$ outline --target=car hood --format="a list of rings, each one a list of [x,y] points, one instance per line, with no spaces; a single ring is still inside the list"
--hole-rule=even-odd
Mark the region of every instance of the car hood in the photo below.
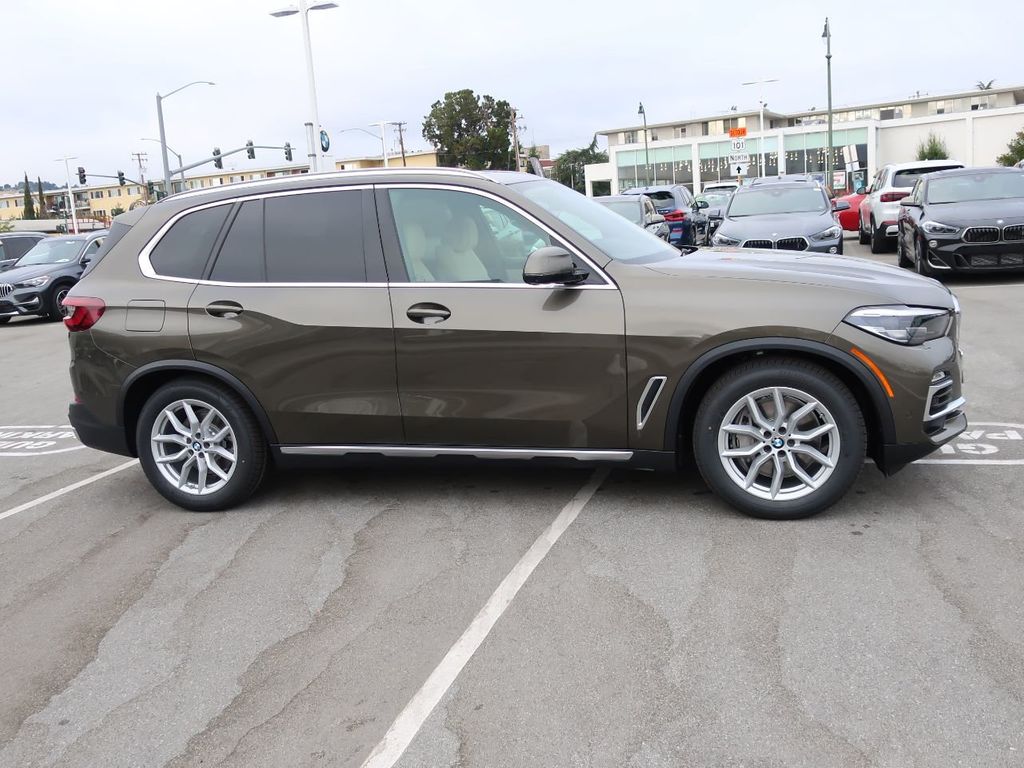
[[[2,272],[1,282],[14,284],[43,275],[52,274],[72,265],[68,263],[66,264],[47,264],[16,267]]]
[[[894,266],[886,265],[859,258],[811,253],[739,248],[702,248],[681,257],[644,265],[650,270],[672,277],[705,277],[791,283],[833,288],[871,296],[874,302],[953,308],[953,297],[949,290],[939,282]]]
[[[1004,224],[1014,224],[1024,222],[1024,198],[1013,198],[1002,200],[974,201],[959,203],[927,204],[925,216],[936,221],[953,225],[1002,226],[996,222],[1002,218]]]
[[[725,217],[719,229],[720,234],[742,241],[752,239],[768,239],[775,240],[788,237],[803,236],[808,237],[823,231],[836,223],[831,211],[817,213],[796,213],[761,215],[745,217]]]

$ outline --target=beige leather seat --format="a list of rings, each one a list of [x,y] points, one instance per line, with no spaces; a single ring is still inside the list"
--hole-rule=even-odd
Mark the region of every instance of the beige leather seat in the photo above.
[[[434,273],[437,279],[442,282],[488,281],[491,277],[482,261],[474,250],[478,243],[479,235],[475,222],[469,216],[455,216],[445,229],[442,242],[438,250]]]
[[[410,281],[415,282],[436,282],[435,278],[425,261],[427,254],[427,239],[423,229],[419,224],[411,223],[405,225],[401,231],[401,243]]]

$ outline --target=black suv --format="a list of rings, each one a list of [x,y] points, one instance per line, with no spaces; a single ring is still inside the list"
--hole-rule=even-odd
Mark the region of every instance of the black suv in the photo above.
[[[6,232],[0,234],[0,273],[13,267],[18,260],[41,240],[46,237],[45,233],[39,232]]]
[[[13,267],[0,275],[0,324],[6,323],[14,316],[46,316],[56,320],[63,315],[62,302],[72,287],[78,282],[90,261],[97,255],[108,230],[98,230],[86,234],[42,239],[22,256]]]

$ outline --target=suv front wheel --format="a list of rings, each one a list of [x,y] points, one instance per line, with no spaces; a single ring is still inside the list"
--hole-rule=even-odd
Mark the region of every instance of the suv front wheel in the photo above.
[[[801,360],[779,358],[752,361],[732,369],[714,384],[701,402],[694,425],[694,452],[700,472],[712,490],[745,513],[760,518],[780,520],[806,517],[820,512],[841,498],[855,481],[864,462],[866,441],[864,420],[856,399],[840,380],[821,366]]]
[[[147,477],[156,490],[173,503],[192,511],[218,511],[234,506],[246,500],[260,485],[265,471],[267,448],[258,424],[250,411],[237,395],[216,384],[194,379],[184,379],[162,386],[147,401],[139,415],[136,433],[136,442],[140,462]]]

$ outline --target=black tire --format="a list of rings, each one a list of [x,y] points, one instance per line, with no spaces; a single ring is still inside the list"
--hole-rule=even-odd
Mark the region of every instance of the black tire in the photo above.
[[[58,321],[64,318],[64,309],[61,303],[73,286],[71,283],[59,283],[52,288],[46,301],[46,316],[52,321]]]
[[[870,232],[869,236],[870,246],[870,252],[873,254],[880,254],[884,252],[886,248],[886,237],[884,233],[878,230],[872,219],[870,226]]]
[[[915,253],[914,260],[912,265],[917,273],[926,277],[935,277],[935,272],[930,266],[927,261],[926,251],[927,245],[919,240],[915,240]]]
[[[199,379],[180,379],[161,387],[146,402],[139,414],[136,431],[136,445],[141,465],[147,477],[156,490],[172,503],[190,511],[207,512],[224,510],[244,502],[255,492],[262,482],[267,467],[267,444],[259,425],[249,408],[236,394],[217,384]],[[212,406],[220,412],[233,431],[236,460],[234,471],[223,487],[207,495],[199,495],[182,491],[160,472],[153,451],[151,437],[154,424],[165,407],[183,399],[197,400]]]
[[[865,245],[869,244],[870,240],[869,236],[863,228],[861,219],[858,215],[858,240],[860,245]]]
[[[4,317],[0,317],[0,325],[6,324],[11,320],[10,316],[2,316]]]
[[[784,520],[803,518],[819,513],[839,500],[856,480],[864,463],[866,444],[866,432],[864,418],[857,401],[846,386],[828,370],[814,363],[792,358],[765,358],[742,364],[724,374],[704,396],[695,419],[693,438],[694,455],[700,474],[715,493],[745,514],[763,519]],[[816,488],[803,497],[783,500],[760,498],[745,490],[727,473],[719,449],[719,432],[730,409],[748,394],[770,387],[786,387],[802,391],[827,408],[833,419],[839,436],[838,456],[831,474]]]
[[[898,234],[896,247],[897,253],[898,266],[902,268],[911,268],[914,266],[912,260],[907,257],[903,243],[903,238],[901,234]]]

